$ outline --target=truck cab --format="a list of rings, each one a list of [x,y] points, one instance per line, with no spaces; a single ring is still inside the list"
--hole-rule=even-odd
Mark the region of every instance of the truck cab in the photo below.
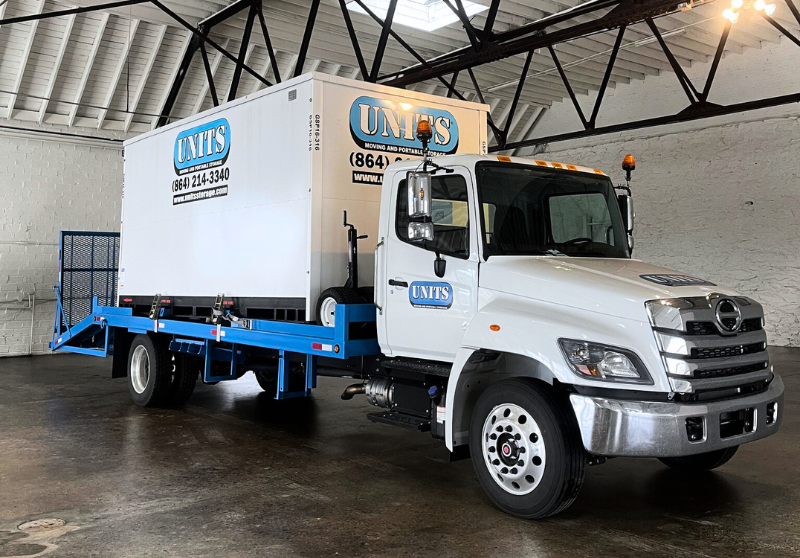
[[[456,155],[435,158],[434,171],[420,173],[421,161],[403,161],[390,165],[385,172],[375,264],[375,299],[379,342],[387,369],[405,370],[393,380],[398,387],[408,382],[416,365],[424,385],[434,385],[437,374],[443,380],[431,429],[439,432],[452,452],[469,449],[480,481],[499,508],[521,517],[544,517],[572,503],[583,477],[583,467],[615,456],[656,457],[672,467],[706,471],[727,461],[741,444],[774,434],[781,420],[783,385],[769,363],[762,306],[755,301],[714,283],[630,258],[633,245],[633,212],[628,189],[619,190],[603,172],[588,168],[520,158]],[[403,407],[404,391],[387,392],[388,407]]]

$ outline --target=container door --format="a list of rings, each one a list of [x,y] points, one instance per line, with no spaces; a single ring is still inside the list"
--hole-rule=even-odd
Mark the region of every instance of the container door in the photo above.
[[[386,237],[385,268],[386,272],[384,277],[386,340],[392,355],[452,361],[462,341],[467,325],[476,311],[477,303],[478,265],[477,232],[479,225],[475,218],[472,179],[466,168],[456,166],[456,172],[448,174],[441,172],[434,175],[432,194],[432,219],[434,223],[434,241],[412,241],[408,239],[407,187],[404,173],[399,173],[393,182],[393,208]],[[446,262],[445,273],[439,278],[435,272],[435,261],[438,253]]]

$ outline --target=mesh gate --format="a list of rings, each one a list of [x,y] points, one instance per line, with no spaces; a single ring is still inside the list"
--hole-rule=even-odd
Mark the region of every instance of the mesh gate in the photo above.
[[[116,306],[120,234],[115,232],[62,231],[60,237],[59,260],[59,290],[63,312],[57,328],[59,334],[89,316],[92,310],[92,299],[97,296],[99,306]]]

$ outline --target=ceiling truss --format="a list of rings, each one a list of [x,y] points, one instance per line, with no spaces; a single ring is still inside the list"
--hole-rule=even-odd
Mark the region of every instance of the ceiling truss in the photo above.
[[[725,49],[736,52],[772,39],[768,27],[800,46],[795,24],[800,28],[800,11],[792,0],[782,0],[793,18],[781,20],[759,12],[766,26],[754,26],[732,35],[729,21],[713,47],[713,29],[702,21],[664,33],[656,24],[662,17],[681,22],[686,16],[678,10],[677,0],[595,0],[537,15],[532,6],[521,24],[498,29],[498,16],[507,0],[484,0],[487,9],[481,26],[468,17],[462,0],[442,0],[457,18],[457,24],[440,35],[453,49],[432,55],[416,41],[419,34],[393,24],[399,0],[389,0],[385,16],[380,18],[363,0],[355,0],[374,27],[374,53],[370,65],[365,56],[364,20],[355,21],[344,0],[285,1],[281,15],[302,21],[295,52],[275,48],[273,33],[285,44],[288,32],[267,22],[276,5],[264,6],[262,0],[236,0],[194,24],[168,0],[125,0],[47,11],[44,0],[36,0],[34,13],[5,18],[7,3],[0,6],[0,27],[28,23],[28,37],[6,109],[6,118],[13,117],[39,21],[62,17],[66,22],[59,47],[37,115],[38,123],[44,122],[49,107],[55,103],[70,103],[67,125],[74,126],[80,106],[93,106],[82,100],[109,21],[109,14],[133,7],[155,9],[168,19],[160,24],[149,22],[148,53],[132,97],[126,92],[125,109],[111,108],[124,71],[130,72],[129,61],[144,23],[138,18],[130,18],[128,34],[98,109],[96,128],[103,129],[112,111],[124,115],[120,131],[131,132],[135,115],[147,116],[154,128],[186,115],[174,114],[186,80],[199,59],[205,80],[192,104],[195,113],[201,111],[209,97],[214,106],[238,98],[243,75],[254,80],[250,93],[326,63],[327,71],[390,86],[402,87],[490,104],[488,122],[493,138],[489,151],[509,151],[545,143],[711,117],[800,101],[800,92],[730,104],[709,103],[708,99]],[[688,106],[676,114],[603,126],[596,125],[607,88],[665,70],[674,74],[687,98]],[[102,13],[72,101],[51,100],[78,14]],[[155,110],[143,113],[139,106],[170,26],[185,29],[181,46]],[[569,97],[583,129],[548,137],[531,137],[550,102]],[[709,73],[701,89],[688,78],[683,66],[691,62],[693,51],[712,58]],[[326,31],[335,6],[347,35],[344,42]],[[486,80],[510,73],[516,56],[521,63],[520,76],[486,86]],[[233,65],[232,74],[220,92],[218,71],[225,58]],[[590,114],[583,111],[577,96],[597,92]],[[257,48],[267,53],[258,71],[249,65]],[[598,49],[587,57],[576,42]],[[317,56],[308,63],[310,47],[316,39]],[[629,55],[631,50],[646,45],[639,57]],[[232,28],[240,31],[240,37],[230,38]],[[238,51],[227,50],[234,41]],[[400,47],[389,49],[390,40]],[[322,49],[330,58],[318,55]]]

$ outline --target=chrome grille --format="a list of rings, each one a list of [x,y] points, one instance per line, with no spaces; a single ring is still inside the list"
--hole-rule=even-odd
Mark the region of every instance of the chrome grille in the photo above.
[[[662,315],[656,316],[649,305],[651,321],[673,391],[695,397],[704,394],[708,396],[715,392],[727,397],[743,392],[747,386],[768,382],[772,375],[767,349],[766,334],[763,329],[763,310],[760,304],[746,297],[726,297],[722,295],[675,299],[665,315],[662,301],[657,309]],[[732,307],[738,309],[739,315],[731,318]]]

